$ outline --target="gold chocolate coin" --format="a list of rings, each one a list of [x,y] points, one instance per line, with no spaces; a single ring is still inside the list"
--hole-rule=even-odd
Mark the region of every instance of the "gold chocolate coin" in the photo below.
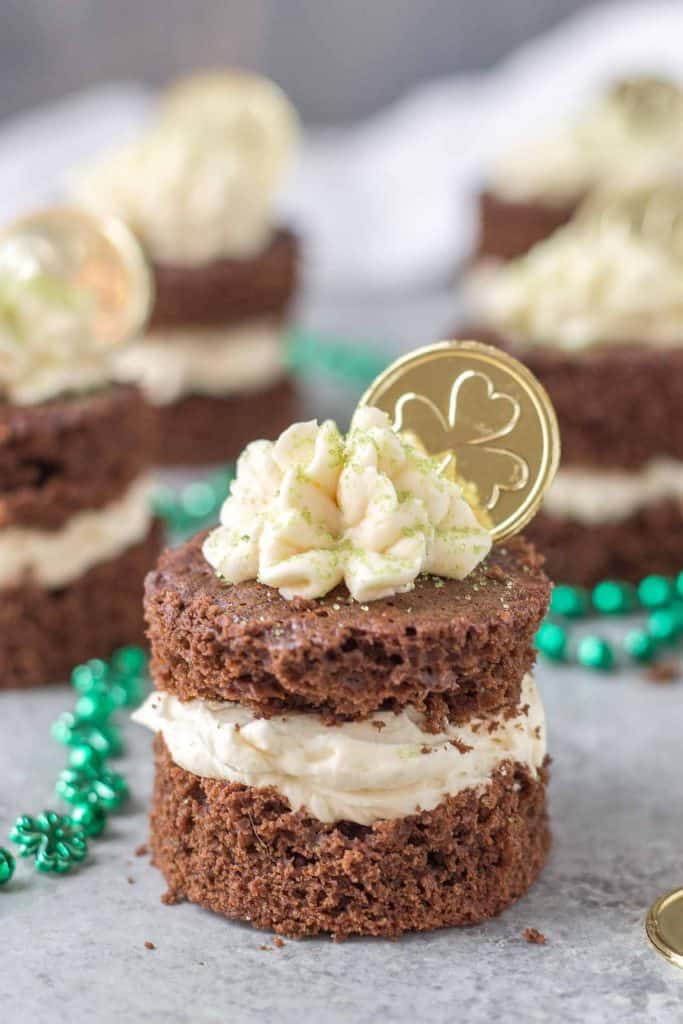
[[[556,413],[544,388],[527,368],[502,350],[473,341],[446,341],[413,351],[392,364],[372,384],[359,403],[378,407],[391,416],[393,427],[440,460],[442,472],[467,483],[475,491],[480,508],[486,512],[494,541],[500,541],[520,531],[535,514],[559,464],[560,442]]]
[[[123,222],[110,218],[101,218],[73,207],[51,207],[34,212],[10,224],[0,235],[0,272],[19,280],[40,277],[61,281],[93,299],[93,339],[103,347],[117,345],[140,331],[148,318],[153,300],[153,286],[150,270],[139,243]]]
[[[660,898],[653,904],[648,913],[646,923],[646,929],[649,940],[658,952],[673,964],[683,969],[683,889],[678,889]]]

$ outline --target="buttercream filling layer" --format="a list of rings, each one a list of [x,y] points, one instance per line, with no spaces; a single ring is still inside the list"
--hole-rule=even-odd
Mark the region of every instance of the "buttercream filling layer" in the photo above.
[[[116,363],[116,376],[120,381],[139,383],[150,402],[156,405],[165,405],[191,394],[222,396],[267,388],[282,375],[284,367],[283,329],[281,324],[267,320],[250,322],[229,328],[180,328],[152,331],[145,338],[121,351]]]
[[[255,718],[252,712],[237,704],[196,700],[184,703],[172,694],[155,691],[132,717],[135,721],[162,735],[175,764],[200,777],[235,782],[254,787],[273,787],[287,799],[293,810],[301,809],[322,822],[346,820],[364,825],[434,809],[446,797],[470,788],[481,789],[489,783],[492,775],[505,761],[523,764],[535,775],[542,765],[546,751],[544,710],[532,676],[524,677],[519,705],[512,716],[509,712],[456,725],[437,735],[424,731],[417,711],[377,712],[369,720],[326,726],[314,715],[293,713],[269,719]]]
[[[631,472],[616,470],[591,470],[569,467],[559,470],[544,499],[543,511],[554,517],[573,520],[591,525],[624,520],[644,508],[669,499],[680,500],[683,516],[683,463],[669,459],[653,460],[639,471]]]
[[[78,578],[94,566],[122,554],[128,548],[142,540],[149,530],[152,517],[151,495],[153,482],[145,474],[133,482],[121,497],[101,509],[82,511],[72,517],[58,530],[51,531],[15,526],[0,530],[0,586],[7,586],[31,579],[49,588],[59,588]]]

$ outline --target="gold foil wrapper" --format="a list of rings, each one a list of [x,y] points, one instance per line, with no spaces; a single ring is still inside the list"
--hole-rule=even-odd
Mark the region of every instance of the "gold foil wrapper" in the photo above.
[[[646,929],[648,937],[655,949],[671,963],[683,969],[683,889],[679,889],[659,898],[651,907],[647,916]]]
[[[520,531],[538,510],[544,494],[556,472],[560,454],[559,430],[553,406],[544,388],[525,366],[502,350],[473,341],[446,341],[417,350],[396,361],[373,382],[359,404],[377,406],[389,415],[395,428],[439,460],[441,472],[465,483],[467,496],[476,495],[476,502],[497,543]]]
[[[101,347],[116,346],[142,330],[150,313],[153,301],[153,286],[151,273],[141,247],[127,227],[119,220],[100,218],[73,207],[53,207],[36,211],[10,224],[0,235],[0,272],[19,280],[42,275],[63,282],[93,299],[93,341]]]

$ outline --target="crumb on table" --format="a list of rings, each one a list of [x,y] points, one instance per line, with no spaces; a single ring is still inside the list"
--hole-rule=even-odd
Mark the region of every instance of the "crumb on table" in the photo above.
[[[148,940],[144,942],[144,947],[148,950],[155,950],[156,948],[155,944]]]
[[[148,847],[145,843],[136,848],[135,852],[135,856],[139,857],[143,857],[147,855],[149,851],[148,852]]]
[[[524,930],[523,936],[526,942],[532,944],[541,945],[545,945],[547,942],[545,935],[535,928],[529,927]]]
[[[648,669],[644,677],[649,681],[659,683],[665,683],[674,681],[679,679],[681,675],[681,667],[680,663],[674,660],[665,660],[654,663]]]

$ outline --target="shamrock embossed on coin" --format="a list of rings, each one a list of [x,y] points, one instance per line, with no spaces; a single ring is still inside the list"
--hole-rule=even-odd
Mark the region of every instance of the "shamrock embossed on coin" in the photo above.
[[[524,366],[501,350],[472,341],[448,341],[420,349],[392,364],[370,387],[360,402],[379,407],[392,417],[395,428],[440,461],[441,472],[468,485],[490,520],[494,540],[499,541],[521,529],[534,515],[559,463],[559,433],[553,408],[542,386]]]

